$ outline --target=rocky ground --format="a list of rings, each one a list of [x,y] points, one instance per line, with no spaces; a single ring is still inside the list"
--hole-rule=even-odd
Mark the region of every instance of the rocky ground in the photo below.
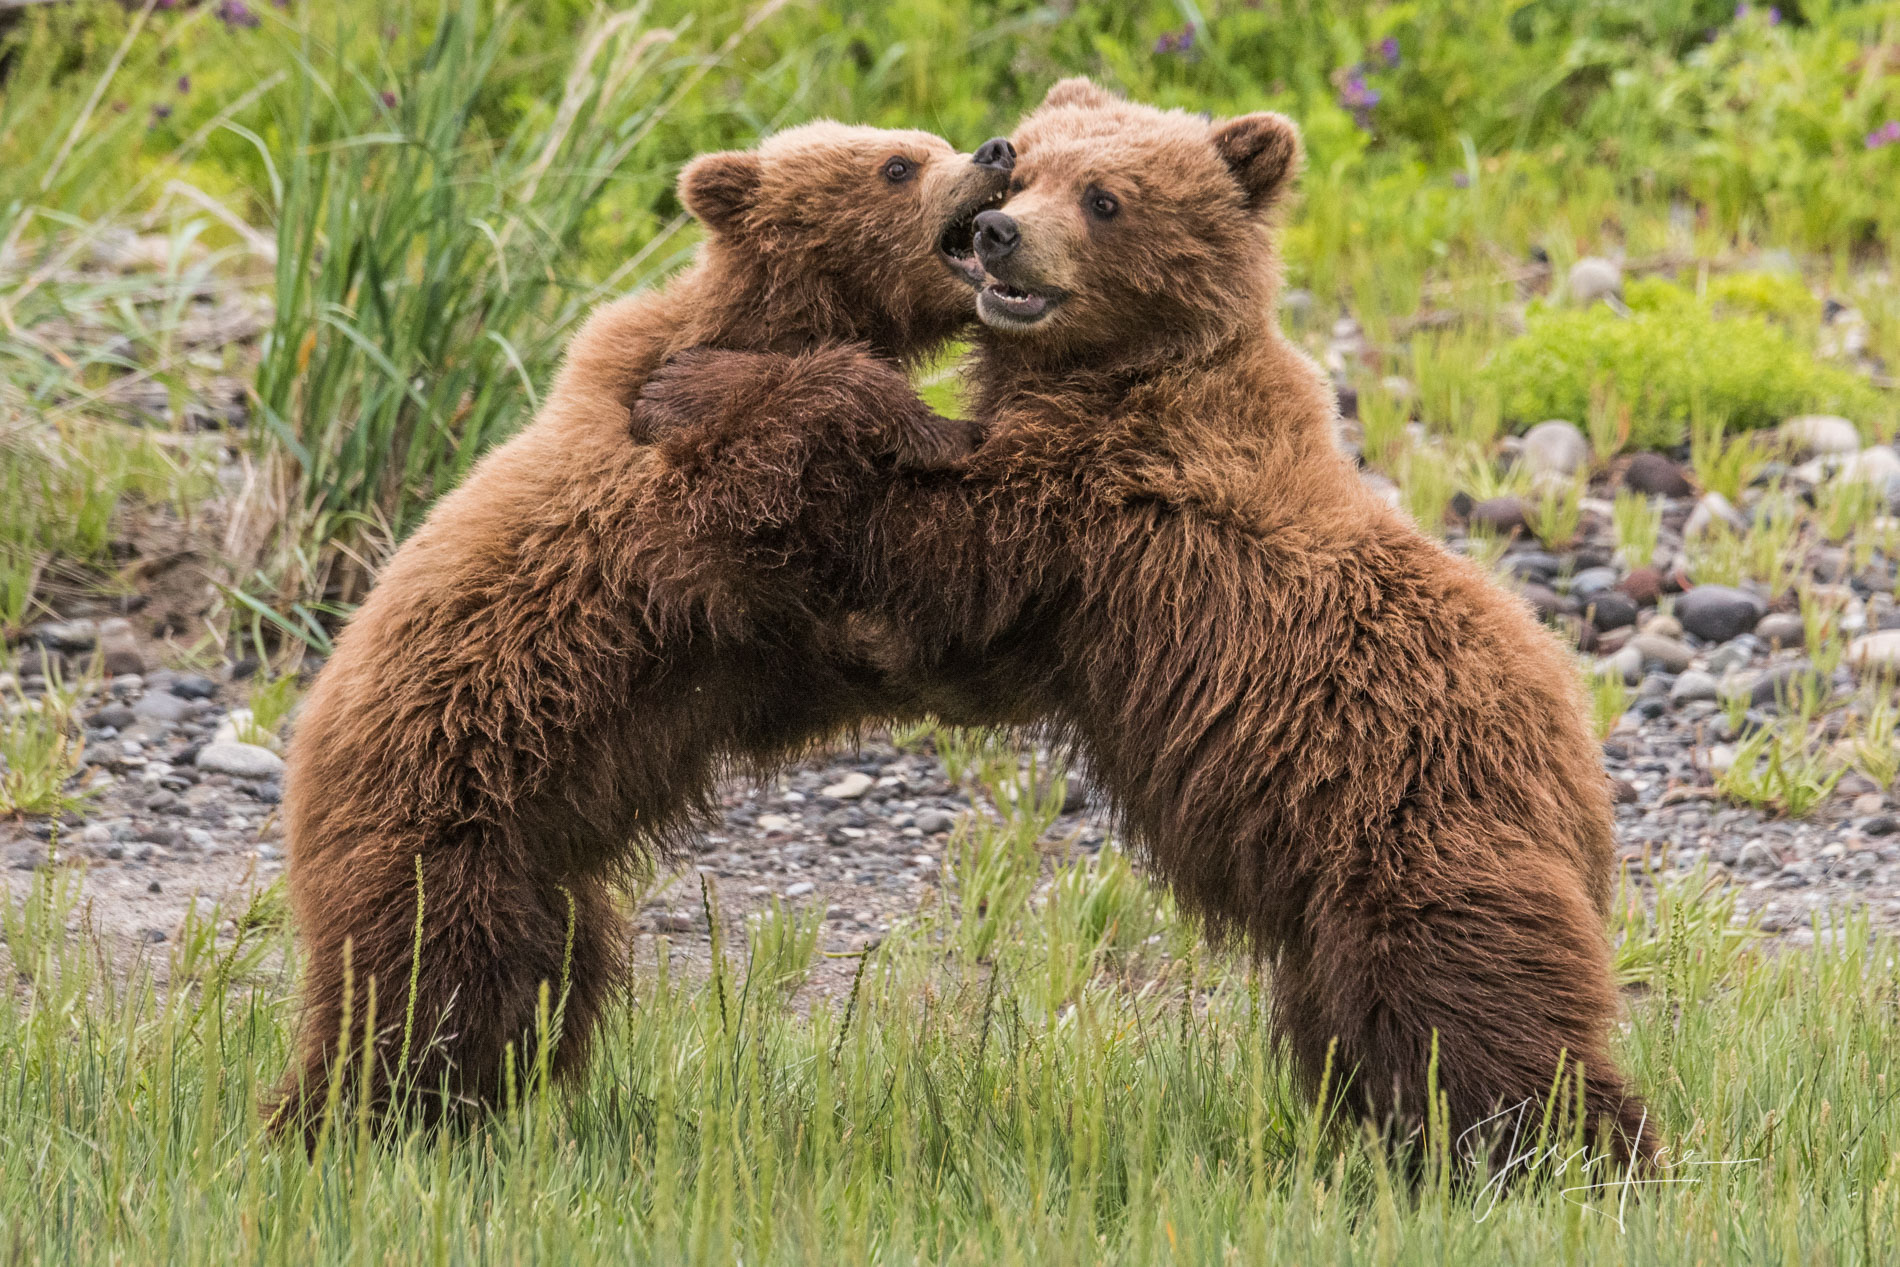
[[[81,619],[38,627],[36,656],[70,662],[71,672],[102,649],[118,672],[85,700],[84,803],[61,819],[0,820],[0,851],[7,887],[17,899],[30,889],[34,873],[55,857],[86,867],[84,921],[118,950],[135,954],[177,937],[189,907],[218,904],[227,928],[283,875],[282,760],[251,727],[245,678],[144,668],[151,652],[126,640],[126,621]],[[799,763],[768,783],[733,782],[723,790],[724,822],[698,839],[690,864],[657,879],[634,916],[638,951],[662,933],[688,964],[708,951],[710,937],[700,876],[709,879],[730,940],[742,946],[747,916],[774,901],[825,912],[820,950],[842,955],[862,948],[934,896],[952,829],[973,804],[928,751],[904,751],[876,736],[857,747]],[[1048,837],[1050,849],[1099,850],[1107,833],[1087,815],[1086,799],[1076,783]],[[29,673],[0,689],[30,698],[45,687],[43,674]],[[820,974],[821,988],[849,981],[852,962]],[[146,953],[143,960],[162,966],[163,955]]]
[[[1634,701],[1603,745],[1606,766],[1615,783],[1620,851],[1632,884],[1698,868],[1739,890],[1740,902],[1766,929],[1792,939],[1811,938],[1811,917],[1866,904],[1880,924],[1900,924],[1900,812],[1890,791],[1849,772],[1812,816],[1792,820],[1718,799],[1711,779],[1750,727],[1771,724],[1783,684],[1807,668],[1798,614],[1775,610],[1751,591],[1682,585],[1667,557],[1684,524],[1708,504],[1687,495],[1664,497],[1659,568],[1620,569],[1604,546],[1601,508],[1587,503],[1580,545],[1558,554],[1527,545],[1506,555],[1502,566],[1551,617],[1594,648],[1603,671],[1624,675]],[[44,685],[33,669],[54,658],[71,670],[101,654],[110,675],[84,703],[86,801],[58,825],[44,819],[0,822],[0,852],[9,889],[18,895],[53,853],[86,864],[91,926],[123,946],[151,947],[176,936],[189,904],[215,902],[232,918],[282,874],[281,759],[248,724],[246,665],[214,675],[153,667],[159,651],[136,642],[124,621],[82,619],[41,626],[18,688],[29,698]],[[689,866],[657,883],[635,918],[640,939],[663,935],[689,960],[709,944],[698,876],[711,878],[732,933],[742,937],[745,916],[773,900],[825,911],[821,949],[841,954],[860,947],[935,895],[951,830],[960,814],[982,811],[928,750],[904,751],[876,738],[791,768],[767,785],[734,783],[724,791],[725,821],[701,838]],[[1845,629],[1862,661],[1883,643],[1879,630],[1900,629],[1890,571],[1839,579]],[[1073,781],[1064,813],[1047,836],[1050,851],[1101,848],[1107,831],[1081,782]],[[1739,691],[1751,699],[1738,727],[1725,700]],[[1844,694],[1855,682],[1845,665],[1831,683]],[[1642,479],[1643,462],[1617,477]]]
[[[1714,528],[1744,540],[1791,499],[1806,508],[1843,478],[1877,489],[1889,546],[1900,537],[1900,452],[1870,445],[1847,419],[1806,418],[1784,424],[1780,460],[1763,466],[1739,504],[1694,490],[1686,452],[1633,454],[1593,473],[1589,443],[1571,422],[1550,421],[1502,442],[1499,464],[1524,468],[1533,490],[1549,481],[1585,487],[1573,540],[1553,550],[1535,539],[1536,496],[1453,497],[1445,528],[1450,548],[1480,554],[1508,540],[1496,568],[1598,668],[1626,683],[1633,698],[1602,747],[1617,793],[1618,842],[1631,883],[1647,887],[1658,873],[1706,871],[1768,930],[1792,940],[1811,936],[1812,916],[1865,905],[1880,924],[1900,923],[1900,804],[1861,770],[1846,772],[1813,812],[1795,819],[1719,797],[1714,778],[1744,754],[1748,736],[1776,723],[1791,684],[1816,677],[1832,698],[1813,720],[1819,744],[1850,745],[1857,689],[1871,670],[1900,668],[1900,610],[1894,602],[1893,551],[1853,554],[1802,535],[1790,549],[1796,584],[1773,602],[1764,588],[1691,584],[1684,543]],[[60,602],[63,620],[36,625],[15,649],[19,674],[0,674],[0,698],[9,709],[27,708],[48,679],[74,681],[95,665],[106,673],[78,709],[85,725],[84,803],[63,822],[0,819],[0,856],[8,888],[18,895],[53,854],[86,863],[91,925],[119,943],[150,949],[176,937],[189,904],[214,901],[229,919],[282,875],[281,757],[249,721],[250,665],[194,661],[167,639],[189,624],[207,587],[188,567],[147,567],[131,600]],[[988,810],[951,784],[936,757],[876,740],[792,767],[768,785],[727,787],[724,822],[701,839],[690,865],[649,892],[635,922],[641,938],[665,935],[688,956],[709,941],[698,876],[709,876],[736,935],[750,912],[773,900],[824,910],[824,950],[849,953],[934,896],[956,816]],[[1645,494],[1662,513],[1653,559],[1632,567],[1615,539],[1612,498],[1624,488]],[[1106,837],[1102,810],[1074,780],[1068,805],[1048,836],[1049,851],[1100,848]],[[1355,323],[1345,318],[1307,341],[1344,384],[1362,375],[1369,349]],[[1811,663],[1794,588],[1825,609],[1837,650],[1823,669]],[[1341,387],[1347,446],[1357,444],[1353,391]],[[188,560],[190,551],[127,544],[126,554]],[[1852,332],[1852,312],[1829,307],[1830,328]],[[1398,488],[1371,470],[1365,477],[1396,501]],[[1310,328],[1292,291],[1289,317]],[[1408,385],[1388,378],[1384,386],[1403,400]],[[1434,442],[1415,422],[1410,443]],[[241,412],[215,424],[242,428]]]

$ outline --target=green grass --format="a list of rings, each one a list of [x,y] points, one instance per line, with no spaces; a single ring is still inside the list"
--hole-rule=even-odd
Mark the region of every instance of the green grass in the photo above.
[[[1855,371],[1818,361],[1811,350],[1811,327],[1798,336],[1773,319],[1753,313],[1728,315],[1674,286],[1636,283],[1630,287],[1630,314],[1621,315],[1602,305],[1583,311],[1548,310],[1531,315],[1527,333],[1499,347],[1485,369],[1485,380],[1503,392],[1506,414],[1527,424],[1549,417],[1585,419],[1607,386],[1629,414],[1629,442],[1639,448],[1668,447],[1682,442],[1697,411],[1708,410],[1736,429],[1765,428],[1800,413],[1842,413],[1871,429],[1891,414],[1894,405]]]
[[[0,102],[0,628],[10,638],[74,592],[121,589],[120,547],[141,513],[194,523],[220,460],[249,478],[208,554],[227,645],[329,648],[329,633],[391,547],[544,393],[566,334],[595,299],[659,279],[691,246],[670,183],[684,159],[817,116],[940,130],[965,147],[1007,130],[1059,74],[1090,73],[1140,99],[1219,113],[1278,107],[1301,121],[1311,161],[1282,237],[1290,284],[1311,293],[1306,349],[1322,356],[1333,317],[1350,310],[1373,347],[1356,377],[1368,461],[1399,479],[1405,509],[1436,530],[1455,494],[1526,496],[1547,544],[1575,536],[1580,490],[1537,491],[1496,457],[1503,429],[1560,416],[1586,427],[1596,456],[1689,438],[1700,484],[1737,500],[1770,455],[1738,432],[1816,408],[1846,412],[1873,438],[1900,426],[1892,392],[1870,386],[1819,319],[1824,296],[1860,309],[1870,352],[1900,365],[1900,302],[1883,276],[1900,241],[1900,147],[1864,143],[1900,109],[1900,4],[1788,4],[1781,24],[1722,0],[1467,3],[904,0],[895,4],[658,0],[618,18],[587,1],[333,3],[253,8],[258,27],[222,23],[216,6],[40,5],[19,20]],[[947,843],[943,901],[898,924],[827,996],[809,984],[830,961],[817,911],[772,907],[730,930],[707,892],[725,956],[714,966],[647,944],[583,1083],[569,1093],[523,1077],[515,1106],[469,1136],[373,1138],[347,1123],[311,1159],[263,1142],[256,1099],[284,1068],[296,994],[281,890],[238,912],[200,912],[149,960],[90,935],[83,871],[12,872],[30,890],[0,912],[0,1249],[10,1261],[248,1261],[1886,1263],[1900,1258],[1900,947],[1848,915],[1811,948],[1764,949],[1700,875],[1620,900],[1614,930],[1629,1019],[1618,1046],[1680,1164],[1639,1194],[1555,1155],[1513,1190],[1447,1183],[1438,1155],[1403,1160],[1299,1099],[1265,1040],[1272,991],[1247,966],[1210,951],[1114,848],[1048,865],[1063,778],[995,734],[939,735],[952,780],[989,798]],[[1848,762],[1887,785],[1897,765],[1892,695],[1866,689],[1837,749],[1819,739],[1829,702],[1803,694],[1719,783],[1726,798],[1792,815],[1810,811]],[[1737,533],[1722,525],[1688,546],[1691,578],[1790,587],[1801,552],[1825,540],[1862,564],[1896,545],[1863,487],[1838,481]],[[74,693],[0,699],[0,815],[57,815],[82,796]],[[1539,299],[1581,254],[1625,253],[1631,315],[1556,309]],[[209,350],[186,337],[204,297],[236,293],[260,302],[262,337]],[[183,428],[232,379],[244,389],[249,429],[204,439]],[[1660,509],[1619,495],[1616,540],[1632,563],[1656,552]],[[254,738],[275,737],[297,697],[289,672],[253,684]],[[1804,593],[1809,655],[1823,671],[1841,657],[1840,622]],[[132,232],[161,249],[134,274],[88,266],[93,254]],[[1629,687],[1599,675],[1589,694],[1600,735],[1630,707]],[[1340,96],[1354,65],[1381,99],[1357,113]],[[1802,276],[1753,265],[1763,247],[1794,251]],[[933,405],[958,404],[943,365],[925,375]],[[1469,552],[1494,564],[1505,542],[1481,535]]]
[[[492,4],[466,0],[341,1],[330,5],[252,5],[256,26],[221,21],[221,7],[35,6],[12,30],[16,66],[0,93],[0,289],[0,407],[71,420],[121,417],[127,386],[160,388],[173,422],[202,402],[211,370],[179,336],[193,297],[212,287],[270,293],[269,329],[217,367],[246,383],[253,480],[221,545],[219,624],[323,649],[386,554],[486,449],[529,417],[574,323],[597,298],[658,279],[690,246],[670,182],[685,158],[819,115],[941,130],[965,146],[1009,128],[1058,75],[1085,71],[1141,99],[1215,112],[1280,107],[1302,122],[1311,160],[1283,239],[1290,281],[1313,292],[1320,314],[1348,305],[1393,370],[1411,374],[1420,423],[1485,461],[1501,427],[1559,415],[1588,426],[1597,455],[1677,437],[1691,415],[1750,427],[1804,408],[1843,408],[1872,435],[1890,434],[1900,415],[1849,366],[1817,355],[1822,293],[1860,305],[1872,351],[1900,361],[1900,308],[1861,276],[1900,240],[1900,213],[1876,193],[1900,177],[1900,146],[1867,146],[1866,136],[1900,113],[1900,77],[1883,73],[1900,40],[1894,3],[1811,5],[1779,26],[1710,0],[1653,5],[1483,0],[1457,10],[1356,0],[1317,8],[1294,0],[1027,5],[1020,0],[908,0],[896,5],[657,1],[609,14],[585,0]],[[1543,251],[1556,278],[1581,253],[1611,249],[1681,267],[1679,283],[1632,278],[1632,315],[1534,310],[1529,332],[1512,340],[1530,252]],[[0,615],[18,624],[66,560],[65,550],[0,536]],[[131,230],[170,238],[160,277],[73,272],[92,249]],[[1366,393],[1367,456],[1391,470],[1403,461],[1405,405]],[[1731,267],[1762,245],[1803,252],[1809,276]],[[1341,87],[1354,66],[1379,102],[1355,113]]]
[[[1809,948],[1767,952],[1732,924],[1732,901],[1694,878],[1664,890],[1652,916],[1633,892],[1619,902],[1617,966],[1630,991],[1620,1054],[1654,1106],[1673,1161],[1656,1183],[1634,1191],[1572,1157],[1558,1129],[1532,1183],[1453,1180],[1430,1149],[1414,1169],[1347,1123],[1305,1107],[1267,1043],[1271,991],[1246,967],[1207,951],[1113,849],[1061,864],[1050,882],[1005,829],[968,826],[943,897],[858,959],[849,992],[809,1002],[786,999],[812,963],[811,917],[771,908],[752,925],[752,947],[708,970],[659,954],[628,969],[628,999],[611,1011],[595,1063],[571,1094],[523,1077],[514,1107],[463,1137],[375,1137],[352,1125],[326,1134],[315,1157],[262,1140],[256,1097],[284,1066],[291,1015],[281,905],[272,892],[234,919],[199,911],[166,947],[163,979],[67,928],[84,911],[84,872],[49,868],[4,913],[5,947],[18,983],[0,1014],[0,1220],[14,1254],[41,1261],[318,1262],[1446,1262],[1650,1261],[1883,1263],[1900,1251],[1900,968],[1894,942],[1849,919]]]
[[[86,693],[86,683],[67,684],[55,670],[37,695],[29,696],[16,684],[11,691],[0,691],[0,816],[21,817],[27,815],[56,816],[83,806],[88,794],[71,783],[81,766],[85,742],[77,714],[79,703]]]

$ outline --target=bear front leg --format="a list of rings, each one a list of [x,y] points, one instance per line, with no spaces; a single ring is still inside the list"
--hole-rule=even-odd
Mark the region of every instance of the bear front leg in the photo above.
[[[622,962],[621,920],[608,886],[599,878],[560,874],[528,853],[493,839],[433,847],[423,857],[420,927],[415,852],[395,847],[344,854],[331,866],[306,866],[297,898],[304,909],[304,1004],[296,1059],[271,1112],[272,1134],[300,1136],[312,1148],[330,1108],[360,1108],[376,1116],[429,1124],[460,1118],[503,1101],[510,1058],[515,1088],[526,1088],[543,1034],[554,1040],[548,1072],[563,1079],[585,1067],[589,1042]],[[544,984],[549,998],[545,1030],[540,1006]],[[373,982],[374,1035],[366,1030]],[[346,887],[324,883],[332,870]]]
[[[643,388],[635,409],[636,425],[657,438],[670,469],[663,496],[699,527],[723,529],[745,537],[805,523],[808,510],[830,511],[887,483],[893,469],[936,469],[952,465],[973,450],[981,435],[976,423],[939,416],[919,399],[899,367],[854,347],[836,346],[796,355],[694,349],[670,360]]]
[[[1561,1067],[1565,1089],[1556,1107],[1576,1110],[1575,1072],[1582,1065],[1587,1139],[1623,1164],[1654,1159],[1658,1133],[1639,1098],[1628,1090],[1606,1047],[1616,1003],[1600,921],[1582,884],[1556,867],[1541,874],[1534,861],[1450,882],[1441,874],[1426,888],[1361,876],[1310,902],[1299,936],[1283,950],[1273,973],[1274,1028],[1310,1091],[1316,1091],[1331,1050],[1332,1087],[1347,1086],[1347,1101],[1375,1123],[1409,1136],[1426,1122],[1435,1042],[1437,1090],[1443,1099],[1453,1157],[1466,1165],[1488,1155],[1494,1175],[1554,1169],[1562,1154],[1530,1156]]]

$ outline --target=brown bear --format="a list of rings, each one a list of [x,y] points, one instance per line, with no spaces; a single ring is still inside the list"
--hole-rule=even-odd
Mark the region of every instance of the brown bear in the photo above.
[[[329,1074],[343,1052],[362,1053],[369,982],[377,995],[371,1099],[383,1105],[399,1074],[427,1114],[494,1100],[511,1044],[520,1072],[534,1059],[539,991],[547,986],[560,1022],[554,1072],[576,1069],[621,960],[612,882],[628,864],[669,852],[711,806],[715,775],[727,764],[765,767],[842,725],[895,708],[846,626],[823,620],[788,573],[757,583],[681,526],[713,515],[637,434],[631,407],[648,373],[678,350],[698,346],[794,352],[835,343],[888,370],[933,349],[973,317],[972,216],[1002,195],[1009,154],[1000,140],[966,156],[931,134],[818,124],[786,131],[752,152],[705,155],[683,171],[679,193],[709,234],[698,261],[663,289],[605,306],[575,338],[544,408],[520,435],[487,457],[395,555],[317,678],[291,744],[285,811],[290,887],[305,960],[300,1048],[273,1122],[313,1138],[330,1095],[352,1093],[358,1073],[333,1091]],[[888,478],[896,465],[938,462],[969,449],[966,426],[895,414],[838,449],[849,471],[810,473],[828,495]],[[769,488],[799,467],[806,440],[775,432],[751,480]],[[728,470],[718,491],[742,496],[747,477]],[[747,498],[755,522],[772,508]]]
[[[1650,1153],[1642,1103],[1626,1088],[1607,1047],[1617,1003],[1604,924],[1614,868],[1608,789],[1567,655],[1521,604],[1370,493],[1334,444],[1335,402],[1324,378],[1272,321],[1280,267],[1265,225],[1301,159],[1296,128],[1274,113],[1214,121],[1120,101],[1083,80],[1062,82],[1019,127],[1008,203],[977,218],[983,331],[969,375],[988,438],[959,470],[905,475],[881,488],[868,518],[858,501],[812,500],[797,521],[816,589],[892,618],[918,651],[919,688],[960,721],[1040,723],[1084,758],[1132,844],[1211,933],[1271,962],[1276,1030],[1310,1088],[1330,1065],[1366,1116],[1410,1128],[1425,1116],[1433,1076],[1464,1150],[1499,1149],[1580,1065],[1591,1127],[1622,1157]],[[669,445],[693,448],[710,427],[735,447],[700,453],[702,475],[757,467],[741,452],[776,431],[849,437],[900,410],[921,428],[931,415],[896,373],[844,351],[810,355],[688,354],[648,383],[641,407]],[[762,571],[780,560],[784,502],[773,507],[771,546],[751,556]],[[737,517],[717,526],[730,553],[755,526]]]

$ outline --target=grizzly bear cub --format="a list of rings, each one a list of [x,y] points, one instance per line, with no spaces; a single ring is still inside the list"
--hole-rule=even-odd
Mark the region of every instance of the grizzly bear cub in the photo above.
[[[691,525],[718,517],[690,479],[691,447],[675,442],[669,464],[638,433],[631,406],[647,375],[676,351],[695,346],[784,351],[847,345],[857,362],[891,370],[939,344],[972,318],[971,218],[1003,193],[1008,156],[1003,141],[962,156],[936,136],[818,123],[782,133],[753,152],[703,156],[683,172],[679,193],[710,234],[697,263],[663,289],[604,307],[576,337],[544,408],[524,432],[484,460],[392,560],[315,683],[292,742],[285,810],[290,886],[305,959],[299,1059],[281,1089],[275,1129],[315,1133],[329,1096],[353,1092],[358,1074],[332,1092],[330,1070],[362,1052],[370,988],[376,992],[370,1098],[380,1106],[398,1078],[417,1092],[423,1113],[494,1100],[510,1046],[520,1070],[533,1060],[541,988],[561,1022],[553,1069],[575,1070],[622,959],[611,882],[628,864],[668,852],[711,807],[715,775],[728,763],[766,767],[837,728],[895,707],[843,623],[821,619],[802,584],[760,585]],[[967,425],[893,413],[835,450],[843,469],[806,468],[806,440],[775,432],[750,478],[765,488],[802,470],[827,494],[874,486],[897,466],[945,461],[969,449]],[[744,492],[747,476],[728,470],[719,493],[741,497],[754,523],[774,511]]]
[[[821,565],[811,585],[892,618],[917,649],[919,685],[960,721],[1039,722],[1085,758],[1133,845],[1211,933],[1271,961],[1276,1030],[1309,1087],[1330,1067],[1365,1115],[1408,1128],[1423,1119],[1434,1075],[1456,1139],[1476,1155],[1540,1112],[1558,1078],[1579,1072],[1591,1124],[1620,1156],[1649,1153],[1642,1103],[1626,1088],[1607,1047],[1617,1003],[1604,928],[1613,864],[1608,788],[1566,655],[1514,599],[1369,493],[1333,442],[1334,400],[1322,376],[1272,321],[1280,268],[1263,224],[1288,188],[1301,156],[1295,127],[1273,113],[1217,121],[1125,103],[1081,80],[1062,82],[1019,128],[1009,202],[976,218],[984,331],[969,375],[988,438],[959,471],[908,474],[878,491],[874,513],[836,499],[810,501],[796,528]],[[685,438],[709,426],[733,441],[710,467],[749,470],[741,451],[775,430],[848,437],[899,411],[920,427],[930,416],[898,375],[867,360],[692,353],[648,383],[641,409]],[[741,538],[753,525],[728,519],[721,540]],[[751,424],[743,435],[720,421],[728,410]]]

